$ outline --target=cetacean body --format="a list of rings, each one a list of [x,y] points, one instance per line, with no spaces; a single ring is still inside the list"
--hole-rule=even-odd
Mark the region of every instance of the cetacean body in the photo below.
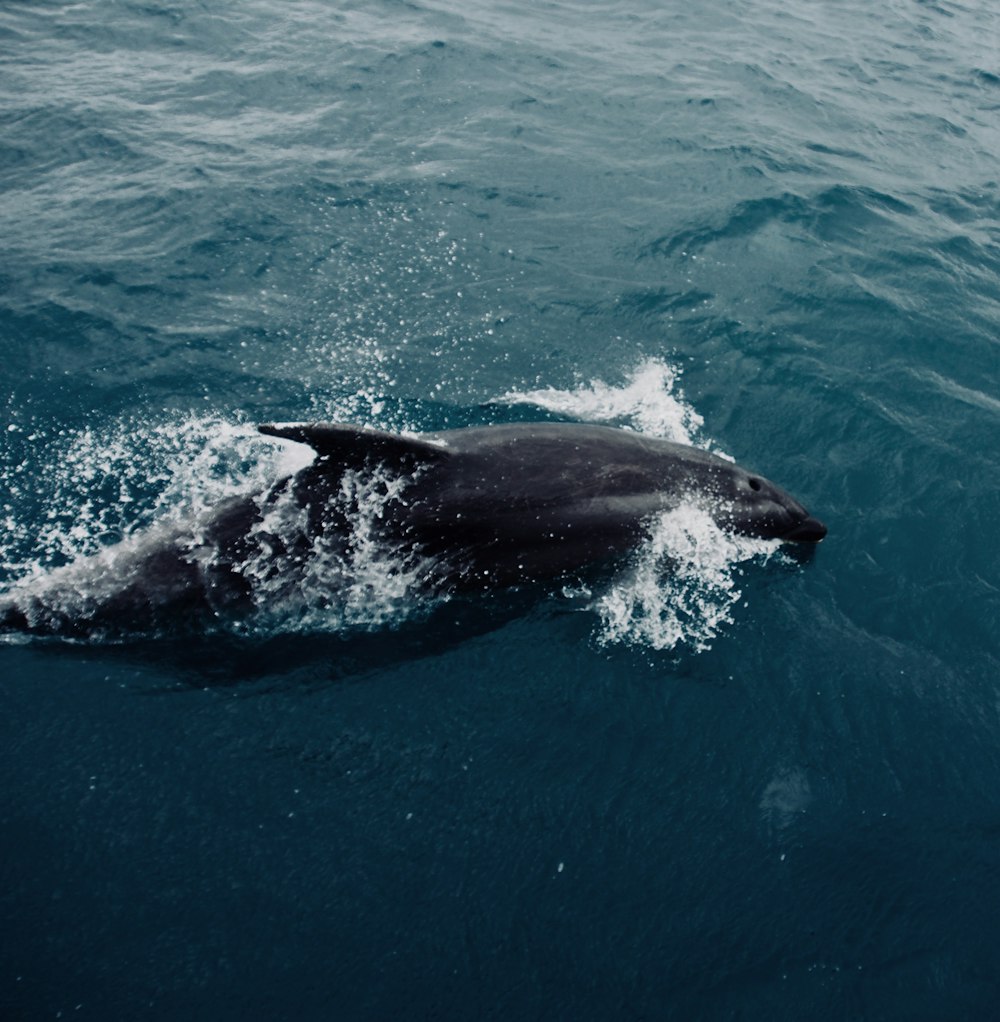
[[[621,555],[643,540],[651,517],[691,500],[703,506],[721,528],[745,535],[814,544],[826,536],[826,527],[784,490],[763,477],[704,450],[611,427],[569,423],[532,423],[469,428],[413,435],[399,435],[352,425],[321,423],[260,425],[263,434],[308,445],[316,452],[312,463],[264,492],[233,498],[194,522],[165,525],[51,573],[52,577],[0,596],[0,628],[34,631],[86,630],[92,626],[160,627],[179,611],[217,614],[239,612],[262,598],[255,588],[261,578],[299,571],[319,542],[351,544],[352,514],[343,497],[347,476],[379,471],[403,482],[382,502],[371,525],[379,537],[427,561],[430,585],[472,589],[552,579]],[[288,505],[302,513],[293,533],[275,531],[271,521],[275,507]]]
[[[765,478],[702,449],[605,426],[567,423],[531,423],[460,429],[407,437],[332,424],[265,425],[263,433],[308,444],[318,453],[315,461],[292,481],[299,503],[317,506],[316,524],[321,527],[325,491],[345,468],[380,462],[416,474],[392,523],[395,531],[427,552],[448,557],[460,573],[503,582],[551,577],[623,552],[642,539],[651,516],[690,500],[703,504],[720,527],[750,536],[816,543],[826,535],[826,527],[785,491]]]

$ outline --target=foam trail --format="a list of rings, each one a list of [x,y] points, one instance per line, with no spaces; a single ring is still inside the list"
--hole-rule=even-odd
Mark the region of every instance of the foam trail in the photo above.
[[[102,430],[86,429],[61,435],[53,461],[37,468],[34,506],[26,506],[27,487],[21,499],[22,515],[11,515],[0,548],[7,583],[0,595],[0,617],[37,631],[113,642],[137,634],[155,634],[181,617],[186,605],[195,605],[199,616],[185,626],[263,636],[286,632],[325,632],[393,626],[434,605],[434,563],[410,550],[396,550],[379,536],[378,524],[391,504],[399,501],[410,479],[386,472],[346,473],[331,510],[344,525],[327,536],[311,537],[304,513],[289,492],[267,495],[275,483],[305,467],[314,456],[307,446],[262,437],[248,426],[217,419],[193,418],[170,424],[117,423]],[[252,522],[254,506],[262,516],[233,561],[234,549],[211,536],[219,509],[236,500],[236,513]],[[30,528],[36,507],[40,528]],[[51,458],[53,448],[37,445]]]
[[[435,562],[383,540],[378,525],[391,506],[401,501],[411,477],[384,470],[346,472],[327,510],[341,525],[317,536],[289,488],[272,485],[312,461],[312,453],[301,445],[273,443],[242,427],[214,423],[211,438],[204,434],[204,421],[189,425],[204,443],[189,451],[176,430],[167,430],[172,456],[161,463],[160,490],[146,500],[156,519],[152,525],[127,524],[117,542],[100,543],[103,511],[67,527],[54,518],[43,553],[20,562],[15,582],[0,595],[0,619],[8,628],[108,642],[177,630],[227,631],[246,636],[367,630],[394,626],[436,605]],[[99,444],[91,433],[73,436],[71,446],[78,472],[71,477],[85,486],[107,477],[115,482],[109,491],[120,496],[124,479],[150,465],[149,454],[161,443],[154,429],[145,431],[135,447]],[[71,476],[58,475],[53,495],[65,498]],[[50,562],[69,554],[66,563]]]

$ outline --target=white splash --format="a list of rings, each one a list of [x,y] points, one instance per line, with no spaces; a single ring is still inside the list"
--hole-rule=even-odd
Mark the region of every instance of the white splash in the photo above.
[[[242,634],[369,629],[395,624],[434,605],[432,562],[406,549],[396,549],[380,537],[378,523],[411,480],[387,473],[345,473],[332,510],[345,526],[326,537],[310,536],[305,513],[289,493],[264,500],[275,483],[309,465],[315,454],[305,445],[259,435],[251,426],[215,418],[192,417],[172,423],[121,422],[59,434],[52,442],[28,450],[32,464],[0,473],[12,497],[0,543],[0,567],[5,577],[4,596],[25,610],[30,626],[86,620],[141,572],[146,551],[168,548],[209,575],[217,566],[212,544],[205,545],[199,532],[226,498],[256,496],[264,517],[250,534],[246,561],[233,567],[249,589],[250,606],[244,613],[220,613],[204,627],[231,629]],[[35,504],[14,515],[14,498],[24,507],[31,498]],[[93,638],[111,637],[94,628]]]
[[[313,453],[304,445],[280,444],[259,435],[253,427],[214,417],[189,416],[179,421],[152,423],[129,419],[94,427],[60,431],[55,437],[38,437],[23,461],[0,472],[0,485],[5,485],[9,496],[0,544],[0,570],[10,580],[31,576],[52,567],[95,553],[117,541],[139,533],[155,521],[193,517],[228,497],[265,488],[282,476],[293,473],[312,460]]]
[[[598,641],[605,644],[622,643],[669,651],[683,644],[699,652],[708,649],[724,627],[733,622],[733,612],[742,595],[736,581],[745,562],[768,559],[781,544],[739,536],[720,530],[707,511],[689,503],[666,513],[650,524],[650,538],[635,551],[630,567],[617,577],[603,594],[588,604],[599,615]],[[626,425],[643,433],[707,449],[720,456],[733,460],[700,433],[705,420],[687,401],[680,385],[681,369],[655,357],[641,362],[618,387],[598,379],[571,390],[547,388],[523,392],[510,391],[499,400],[505,403],[528,403],[585,421]]]
[[[410,548],[391,544],[378,526],[395,504],[401,503],[413,476],[399,476],[383,468],[370,471],[346,471],[327,510],[327,518],[341,520],[344,526],[319,536],[311,535],[306,512],[289,492],[270,503],[252,537],[258,544],[257,550],[238,570],[249,583],[255,608],[250,618],[232,623],[237,630],[256,632],[294,631],[329,632],[346,628],[370,630],[396,625],[418,613],[426,613],[440,598],[434,583],[434,562]]]
[[[506,404],[530,404],[589,422],[625,423],[642,432],[680,443],[706,447],[709,443],[697,439],[704,420],[685,399],[679,384],[681,372],[679,368],[655,358],[644,361],[630,373],[625,383],[619,386],[610,385],[598,379],[571,390],[561,390],[549,387],[523,392],[511,391],[496,400]]]
[[[635,553],[632,564],[592,605],[600,619],[598,640],[605,644],[633,644],[666,651],[683,644],[701,652],[708,649],[723,627],[733,622],[733,610],[743,594],[736,583],[741,564],[754,559],[766,560],[780,547],[779,541],[755,539],[724,532],[714,522],[709,512],[690,503],[662,514],[652,525],[649,538]]]

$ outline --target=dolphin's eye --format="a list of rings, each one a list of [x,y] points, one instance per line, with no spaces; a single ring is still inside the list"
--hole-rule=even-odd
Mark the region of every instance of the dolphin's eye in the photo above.
[[[748,482],[749,485],[752,490],[757,491],[761,491],[761,481],[754,477],[749,477]]]

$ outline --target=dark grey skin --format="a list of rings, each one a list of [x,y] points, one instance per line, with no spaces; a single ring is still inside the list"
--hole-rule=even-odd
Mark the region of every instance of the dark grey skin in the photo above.
[[[355,426],[319,423],[259,426],[263,434],[308,444],[317,452],[314,462],[265,493],[233,498],[196,523],[153,528],[147,536],[52,573],[51,582],[0,596],[0,629],[89,635],[96,629],[136,631],[167,627],[180,616],[236,615],[253,607],[262,555],[277,576],[294,573],[318,540],[351,543],[351,512],[340,495],[345,472],[384,469],[409,480],[398,498],[385,503],[377,526],[388,543],[426,558],[431,588],[478,589],[556,578],[622,555],[643,540],[651,517],[691,499],[704,505],[722,528],[746,535],[815,544],[825,536],[827,528],[775,484],[707,451],[608,427],[566,423],[520,424],[461,429],[406,437]],[[270,509],[288,498],[306,513],[304,529],[291,535],[272,535],[263,523]],[[245,571],[251,560],[258,575]]]
[[[815,544],[828,530],[787,493],[764,478],[703,450],[610,427],[565,423],[536,423],[470,428],[406,437],[332,424],[260,426],[263,433],[309,444],[318,454],[316,461],[292,480],[299,502],[310,506],[342,469],[379,461],[417,474],[394,529],[428,554],[447,557],[462,576],[500,583],[550,578],[623,553],[643,539],[649,518],[688,499],[703,501],[720,527],[751,536]]]

